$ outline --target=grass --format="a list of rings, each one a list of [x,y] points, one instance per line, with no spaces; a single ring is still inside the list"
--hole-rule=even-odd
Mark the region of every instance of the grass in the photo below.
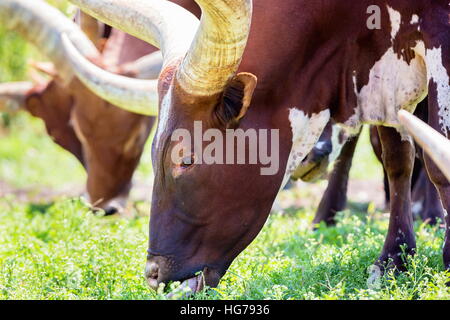
[[[369,214],[346,211],[340,214],[337,226],[332,228],[321,227],[314,233],[309,226],[313,211],[309,209],[296,209],[281,215],[272,215],[260,235],[235,261],[217,289],[197,295],[196,299],[444,299],[450,298],[450,289],[444,284],[450,280],[450,275],[442,271],[441,253],[443,230],[416,223],[418,239],[418,255],[409,261],[409,271],[398,276],[387,275],[377,287],[367,286],[368,269],[380,252],[387,226],[387,218],[380,213]],[[46,206],[16,201],[13,196],[0,199],[0,295],[0,299],[160,299],[164,297],[149,291],[142,276],[148,236],[148,216],[139,214],[127,219],[93,215],[80,199],[62,199]]]
[[[441,251],[444,234],[442,229],[415,222],[415,228],[418,239],[418,254],[409,260],[408,271],[398,275],[388,274],[373,286],[368,284],[368,270],[381,250],[387,229],[388,216],[369,207],[368,212],[358,209],[347,210],[338,214],[338,224],[330,229],[322,225],[316,232],[309,227],[316,207],[312,206],[285,208],[283,214],[272,215],[257,238],[234,262],[217,289],[195,295],[194,299],[450,299],[450,289],[444,284],[450,280],[450,275],[443,271]],[[163,295],[151,292],[147,287],[143,276],[148,236],[149,210],[132,209],[129,218],[95,216],[81,199],[61,197],[52,202],[24,201],[14,194],[0,197],[0,299],[163,299]],[[42,122],[22,112],[0,124],[0,188],[3,183],[17,189],[60,189],[67,185],[84,183],[86,175],[75,159],[53,143],[46,134]],[[0,81],[22,80],[27,77],[26,62],[29,57],[37,55],[36,51],[15,36],[0,29]],[[381,179],[381,168],[373,156],[366,132],[360,141],[351,174],[352,179],[367,180]],[[149,179],[151,170],[148,145],[137,175],[143,179]],[[311,194],[308,188],[294,191],[283,191],[285,198],[320,196]],[[60,8],[66,8],[66,3],[59,1]]]

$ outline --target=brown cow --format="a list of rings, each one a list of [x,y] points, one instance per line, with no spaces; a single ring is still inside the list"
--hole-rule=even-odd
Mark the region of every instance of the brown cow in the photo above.
[[[215,287],[234,259],[258,234],[265,222],[278,191],[318,140],[327,123],[332,119],[355,134],[363,123],[377,124],[383,151],[383,161],[389,180],[391,196],[390,224],[385,244],[377,263],[382,268],[388,263],[404,268],[403,252],[414,254],[416,246],[411,213],[410,188],[415,151],[411,138],[399,123],[397,114],[400,109],[412,110],[429,93],[429,123],[447,136],[450,125],[449,106],[450,34],[447,0],[384,0],[347,2],[339,0],[317,1],[293,0],[278,1],[270,0],[236,0],[196,1],[202,8],[201,23],[187,12],[167,1],[136,1],[116,0],[113,5],[103,0],[70,0],[94,17],[161,47],[165,64],[159,79],[160,113],[157,133],[153,145],[153,162],[156,173],[152,200],[147,279],[151,287],[173,280],[182,280],[194,290],[200,290],[204,283]],[[271,139],[279,135],[279,144],[271,143],[268,148],[279,156],[280,169],[273,175],[264,175],[267,165],[264,161],[242,164],[204,163],[198,149],[180,139],[181,134],[226,133],[227,129],[257,130],[261,137],[272,129]],[[65,37],[64,46],[71,54],[71,63],[78,67],[77,73],[89,86],[118,104],[143,101],[147,92],[142,85],[128,83],[128,90],[124,95],[125,81],[119,86],[116,80],[98,82],[97,68],[83,69],[69,38]],[[426,164],[432,180],[438,188],[446,210],[450,210],[450,183],[436,165],[426,157]],[[446,269],[450,267],[450,231],[443,250]],[[195,147],[210,146],[200,138]],[[375,11],[375,24],[370,13]]]
[[[75,25],[61,13],[43,1],[37,1],[24,5],[24,1],[7,1],[0,4],[4,6],[13,5],[14,12],[17,16],[29,14],[38,23],[12,26],[26,38],[33,42],[50,57],[56,66],[53,71],[50,67],[46,72],[52,74],[52,80],[40,82],[34,85],[27,83],[0,84],[0,100],[14,101],[22,108],[44,121],[47,131],[54,141],[74,155],[83,165],[88,172],[87,191],[90,202],[96,207],[103,208],[107,214],[112,214],[124,208],[130,187],[133,173],[139,162],[144,146],[154,122],[154,118],[128,112],[116,107],[95,95],[75,78],[71,77],[64,59],[62,46],[46,51],[52,43],[40,43],[35,32],[48,33],[56,38],[61,30],[69,30],[70,28],[95,57],[97,63],[106,64],[104,57],[108,57],[109,68],[124,69],[127,75],[139,75],[127,71],[135,60],[155,51],[154,47],[114,29],[102,53],[96,52],[87,38]],[[45,15],[47,10],[55,22],[57,27],[49,25],[50,18]],[[124,37],[126,46],[123,42]]]
[[[47,69],[46,72],[52,75],[53,80],[40,82],[34,86],[29,83],[0,84],[0,105],[3,97],[3,103],[14,101],[33,115],[42,119],[48,132],[55,142],[73,154],[83,165],[88,172],[87,190],[91,204],[104,209],[107,214],[112,214],[124,208],[131,185],[131,179],[143,151],[144,144],[154,123],[154,118],[131,113],[118,108],[98,97],[75,79],[68,87],[62,80],[62,75],[58,75],[54,70]],[[76,19],[85,33],[97,48],[102,48],[102,53],[96,58],[109,69],[128,76],[156,78],[160,70],[159,56],[156,52],[156,48],[136,38],[115,29],[108,32],[108,38],[105,43],[105,27],[86,14],[80,14]],[[176,0],[178,4],[199,15],[199,8],[194,1]],[[37,3],[34,5],[42,10],[49,6],[42,3]],[[30,33],[24,28],[21,33],[26,37]],[[58,18],[65,20],[61,13]],[[71,23],[65,18],[67,24]]]

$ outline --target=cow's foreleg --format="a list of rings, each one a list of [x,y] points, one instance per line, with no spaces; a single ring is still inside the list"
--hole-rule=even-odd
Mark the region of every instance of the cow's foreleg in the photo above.
[[[411,179],[415,156],[415,148],[413,144],[406,140],[402,140],[401,136],[394,128],[382,127],[378,127],[382,148],[382,160],[388,177],[390,190],[390,217],[388,233],[384,245],[382,253],[377,262],[378,265],[383,268],[390,266],[394,266],[401,270],[404,269],[405,262],[403,253],[410,254],[414,254],[416,246],[411,209]]]
[[[330,175],[327,188],[321,200],[313,222],[314,225],[318,224],[323,221],[328,225],[334,225],[336,213],[345,209],[347,201],[347,193],[349,174],[351,167],[353,157],[359,136],[359,135],[350,138],[345,144],[338,158]]]

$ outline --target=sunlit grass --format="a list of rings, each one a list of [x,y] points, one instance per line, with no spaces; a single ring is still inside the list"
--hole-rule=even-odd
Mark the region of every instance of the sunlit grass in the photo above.
[[[443,230],[415,223],[418,239],[418,255],[410,260],[408,272],[397,276],[389,275],[382,280],[380,287],[372,288],[367,285],[367,270],[376,259],[381,249],[387,226],[387,218],[376,213],[369,215],[347,211],[340,214],[337,226],[332,228],[321,227],[318,231],[312,231],[309,225],[312,215],[312,209],[303,209],[283,215],[272,215],[260,235],[235,261],[217,289],[192,297],[198,299],[450,299],[450,290],[445,284],[450,278],[443,270],[441,258]],[[48,206],[18,203],[12,196],[0,200],[0,299],[149,299],[162,298],[147,289],[143,275],[148,235],[148,216],[136,214],[134,218],[125,218],[95,216],[79,199],[62,199]]]
[[[371,180],[378,179],[383,176],[383,171],[381,163],[377,159],[374,154],[373,149],[370,143],[370,138],[369,127],[365,126],[359,139],[355,153],[355,156],[350,173],[350,177],[353,179],[364,180]]]
[[[0,200],[0,271],[0,298],[5,299],[142,299],[150,296],[142,276],[145,257],[146,232],[148,223],[147,218],[127,219],[96,217],[78,200],[63,199],[50,207],[43,207],[31,204],[18,204],[12,197]]]

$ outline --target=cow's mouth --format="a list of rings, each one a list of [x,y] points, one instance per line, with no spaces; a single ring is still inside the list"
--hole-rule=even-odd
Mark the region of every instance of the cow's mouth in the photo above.
[[[165,273],[155,261],[147,261],[145,272],[145,277],[150,288],[156,291],[160,292],[160,288],[167,293],[165,293],[166,298],[173,299],[190,296],[193,294],[201,292],[210,287],[213,288],[217,286],[225,272],[221,272],[221,268],[213,268],[206,266],[200,266],[194,267],[182,275],[172,275]],[[175,287],[169,283],[177,282],[181,284]],[[161,260],[161,256],[159,256],[160,264],[165,260]],[[163,287],[160,286],[164,283]]]
[[[206,283],[205,272],[208,268],[204,268],[201,272],[195,273],[195,275],[191,274],[190,276],[186,276],[184,279],[176,280],[176,281],[182,283],[165,296],[170,299],[175,298],[182,296],[186,297],[191,295],[202,291],[205,287]],[[153,263],[147,263],[145,272],[145,276],[148,284],[151,289],[158,291],[161,283],[165,283],[166,281],[161,281],[157,264]],[[168,289],[167,285],[165,288]]]
[[[198,275],[191,278],[185,280],[181,282],[181,285],[172,292],[170,292],[167,296],[167,298],[171,299],[172,298],[176,298],[177,294],[181,294],[185,296],[186,297],[190,296],[193,294],[203,291],[203,290],[205,286],[205,279],[203,275],[203,273],[198,274]]]

